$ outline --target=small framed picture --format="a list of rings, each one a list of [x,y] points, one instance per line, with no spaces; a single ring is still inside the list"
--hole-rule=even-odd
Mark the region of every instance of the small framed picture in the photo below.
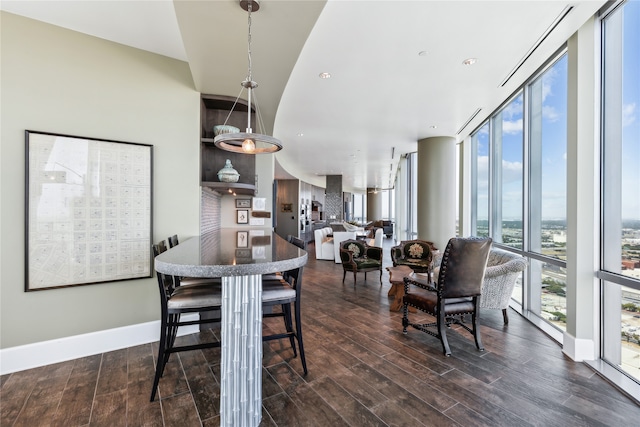
[[[262,211],[266,210],[266,198],[255,198],[254,196],[253,201],[253,209],[258,211]]]
[[[237,234],[237,247],[240,248],[248,248],[248,243],[249,239],[248,238],[248,231],[238,231]]]
[[[239,259],[247,259],[251,260],[252,258],[252,250],[247,248],[242,248],[244,249],[236,249],[235,254],[236,258]]]
[[[253,226],[264,226],[265,222],[264,218],[250,218],[250,225]]]
[[[255,259],[265,259],[266,255],[266,248],[263,246],[252,246],[252,258]]]
[[[236,208],[243,208],[247,209],[251,208],[251,199],[237,199],[235,200]]]
[[[240,224],[247,224],[249,223],[249,219],[248,210],[237,210],[237,223]]]

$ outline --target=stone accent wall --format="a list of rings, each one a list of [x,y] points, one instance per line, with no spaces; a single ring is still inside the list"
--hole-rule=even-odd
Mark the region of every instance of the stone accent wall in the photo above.
[[[201,187],[200,224],[200,235],[221,229],[221,196],[220,194],[205,187]],[[201,248],[202,253],[209,253],[213,256],[218,256],[220,250],[219,233],[213,233],[210,238],[204,241],[205,246]],[[219,318],[220,314],[219,310],[215,310],[198,313],[201,319],[212,319]],[[212,322],[199,325],[201,332],[220,324]]]
[[[200,228],[200,233],[202,234],[221,229],[221,196],[220,194],[205,187],[201,187]]]
[[[324,209],[325,219],[329,222],[343,221],[343,212],[344,208],[343,204],[342,181],[342,175],[326,175],[326,189]]]

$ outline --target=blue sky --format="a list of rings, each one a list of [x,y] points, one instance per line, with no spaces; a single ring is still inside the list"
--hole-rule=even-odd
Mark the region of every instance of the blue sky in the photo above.
[[[640,121],[638,117],[640,113],[640,1],[627,2],[623,8],[615,13],[624,13],[622,57],[622,76],[608,76],[614,84],[622,80],[622,104],[610,109],[621,111],[621,117],[606,117],[615,126],[622,129],[622,157],[621,161],[622,197],[621,215],[623,219],[640,219]],[[542,219],[566,219],[566,123],[567,61],[565,56],[546,71],[542,78],[543,107],[542,114]],[[503,219],[521,219],[522,193],[522,139],[523,98],[520,94],[502,110],[503,155],[502,160],[502,187]],[[488,126],[484,126],[477,134],[478,142],[478,192],[480,196],[478,203],[478,220],[486,219],[487,214],[488,142]]]
[[[541,76],[542,82],[542,155],[543,159],[542,168],[542,214],[544,219],[566,219],[566,83],[567,60],[564,56]],[[502,144],[503,150],[502,163],[502,197],[503,219],[522,219],[523,139],[523,97],[521,93],[502,109]],[[478,133],[479,177],[479,194],[486,194],[487,185],[486,181],[488,165],[488,125]],[[479,201],[479,219],[486,218],[487,206],[486,198]]]
[[[640,107],[640,2],[634,1],[626,3],[623,10],[624,17],[623,73],[622,128],[623,155],[622,164],[622,219],[640,219],[640,122],[638,118]]]

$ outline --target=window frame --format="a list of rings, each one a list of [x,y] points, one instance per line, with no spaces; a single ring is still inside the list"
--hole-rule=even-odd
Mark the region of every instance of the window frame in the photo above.
[[[470,133],[470,138],[488,124],[489,140],[489,157],[488,161],[489,173],[489,228],[488,233],[494,240],[493,246],[522,256],[528,259],[566,269],[567,261],[537,253],[530,250],[531,234],[531,219],[529,209],[531,203],[530,132],[530,99],[529,89],[532,84],[559,61],[562,57],[568,54],[568,46],[565,42],[495,110]],[[522,96],[523,109],[522,114],[523,123],[522,132],[522,160],[523,164],[522,179],[522,247],[518,249],[495,240],[497,221],[495,210],[498,202],[502,203],[500,196],[501,185],[496,185],[497,180],[501,175],[495,171],[502,162],[502,153],[499,159],[496,155],[496,149],[494,135],[496,119],[503,110],[519,96]],[[533,274],[531,269],[527,269],[522,276],[522,288],[521,303],[512,298],[510,304],[514,309],[527,317],[552,336],[555,340],[562,342],[562,329],[541,317],[540,299],[541,285],[533,289]],[[477,205],[472,204],[471,223],[477,227]],[[472,168],[477,168],[477,150],[471,160]],[[471,195],[472,199],[476,197],[477,185],[472,185]],[[477,175],[472,173],[472,177],[477,180]],[[471,228],[474,233],[478,228]]]

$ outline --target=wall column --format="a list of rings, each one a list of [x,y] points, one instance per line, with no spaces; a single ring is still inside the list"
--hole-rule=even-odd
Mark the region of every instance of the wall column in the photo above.
[[[382,201],[381,192],[375,192],[374,194],[375,189],[371,188],[367,188],[367,221],[374,221],[382,219]]]
[[[456,141],[454,137],[441,136],[426,138],[418,141],[417,162],[418,166],[417,177],[417,211],[418,219],[417,223],[418,239],[432,241],[438,249],[443,250],[451,237],[455,237],[456,205],[456,175],[455,160]]]
[[[330,222],[338,222],[343,221],[344,204],[343,200],[342,181],[342,175],[326,175],[326,185],[325,204],[324,208],[325,212],[325,218]]]
[[[563,339],[563,352],[574,361],[593,360],[598,358],[599,327],[598,306],[599,283],[594,274],[598,267],[599,240],[598,236],[600,227],[597,215],[599,179],[598,171],[599,157],[598,132],[594,124],[599,123],[596,95],[599,78],[594,72],[593,64],[597,63],[593,46],[598,40],[596,33],[594,20],[590,18],[568,41],[568,71],[567,158],[567,231],[566,308],[567,324]]]

